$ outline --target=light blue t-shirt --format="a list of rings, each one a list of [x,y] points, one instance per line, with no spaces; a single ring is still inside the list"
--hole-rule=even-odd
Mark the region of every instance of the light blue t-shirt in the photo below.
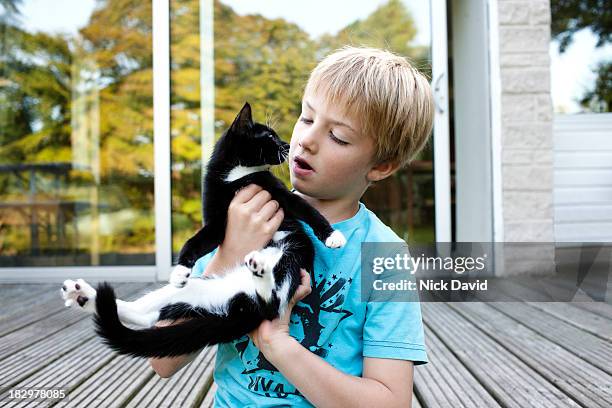
[[[359,210],[352,218],[333,224],[333,228],[342,232],[348,243],[341,249],[329,249],[316,238],[308,225],[303,224],[315,247],[313,294],[316,301],[309,305],[300,301],[292,311],[290,325],[290,334],[301,342],[303,346],[323,358],[334,367],[350,375],[362,376],[364,357],[410,360],[416,365],[427,363],[420,306],[418,302],[372,302],[362,301],[361,290],[361,242],[403,242],[400,238],[363,204],[359,202]],[[282,406],[313,407],[302,394],[265,360],[247,335],[235,341],[219,345],[217,351],[214,379],[218,386],[215,397],[215,407],[278,407]],[[214,252],[201,258],[194,266],[192,276],[201,276]]]

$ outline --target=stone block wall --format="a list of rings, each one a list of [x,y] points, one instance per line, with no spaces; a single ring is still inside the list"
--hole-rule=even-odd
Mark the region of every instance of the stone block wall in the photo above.
[[[550,59],[549,54],[550,32],[550,0],[498,0],[500,70],[501,82],[502,193],[505,242],[554,242],[553,185],[552,104],[550,92]]]

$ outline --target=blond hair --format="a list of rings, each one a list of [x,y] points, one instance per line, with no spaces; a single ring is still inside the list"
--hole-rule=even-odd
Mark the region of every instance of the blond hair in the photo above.
[[[376,150],[374,163],[395,162],[402,166],[407,164],[424,148],[433,126],[434,104],[430,85],[426,77],[409,63],[406,59],[389,51],[372,48],[346,46],[325,57],[313,70],[306,85],[305,93],[321,93],[329,103],[344,107],[345,112],[360,120],[361,132],[374,140]]]

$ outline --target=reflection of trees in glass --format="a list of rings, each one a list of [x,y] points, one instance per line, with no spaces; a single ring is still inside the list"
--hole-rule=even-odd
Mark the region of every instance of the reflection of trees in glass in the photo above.
[[[417,31],[412,15],[400,0],[389,0],[368,16],[349,25],[335,35],[326,35],[314,40],[299,27],[282,19],[269,20],[260,15],[238,15],[220,1],[215,1],[215,86],[217,137],[228,124],[246,99],[256,106],[255,113],[258,120],[265,120],[270,115],[274,118],[273,123],[284,139],[289,140],[295,121],[299,115],[303,87],[310,71],[318,60],[331,51],[346,44],[386,48],[410,58],[413,63],[427,74],[431,73],[428,61],[429,48],[413,45]],[[408,223],[416,227],[411,227],[411,238],[413,234],[421,241],[433,240],[433,180],[431,162],[432,151],[429,147],[416,159],[420,162],[412,169],[400,172],[387,182],[377,187],[364,199],[373,208],[401,235],[405,235]],[[281,177],[288,181],[288,173],[279,173]]]
[[[170,3],[171,57],[171,88],[172,186],[172,244],[174,252],[178,252],[184,243],[202,223],[200,190],[201,168],[200,83],[200,63],[199,0],[174,0]]]
[[[390,49],[409,58],[429,75],[428,54],[429,48],[412,45],[417,31],[412,16],[403,3],[397,0],[390,0],[370,15],[348,26],[336,35],[313,39],[298,26],[281,19],[270,20],[260,15],[239,15],[221,1],[214,1],[215,122],[216,138],[227,127],[246,99],[253,104],[257,121],[270,121],[285,140],[290,140],[293,126],[299,114],[303,87],[310,71],[321,57],[336,48],[346,44],[370,46]],[[173,203],[173,250],[178,251],[183,243],[201,223],[199,171],[200,164],[199,91],[199,39],[197,35],[199,4],[198,0],[185,0],[171,2],[172,105]],[[423,242],[433,237],[431,222],[433,205],[431,152],[429,148],[418,157],[419,162],[411,171],[398,174],[386,185],[380,185],[367,204],[377,207],[383,218],[403,235],[407,222],[424,230],[415,232]],[[288,173],[284,168],[276,173],[288,184]],[[394,197],[401,201],[391,203],[388,197]]]
[[[150,252],[154,249],[153,200],[152,100],[151,3],[128,0],[99,1],[88,23],[76,37],[58,34],[30,33],[21,28],[17,16],[20,2],[3,0],[4,11],[0,29],[2,53],[0,72],[0,163],[67,163],[74,166],[66,183],[52,187],[54,195],[60,190],[60,203],[69,199],[90,202],[90,208],[80,208],[80,221],[93,222],[94,207],[104,209],[103,217],[105,236],[97,251],[118,253]],[[24,192],[14,181],[15,175],[1,174],[0,196],[23,200]],[[62,253],[76,252],[77,247],[87,250],[93,234],[78,238],[74,227],[69,233],[73,239]],[[88,120],[81,120],[74,115],[90,115],[93,104],[99,108],[97,126],[83,133],[79,125],[88,126]],[[96,162],[84,160],[77,154],[90,152],[95,142],[98,153]],[[10,247],[25,251],[28,247],[27,236],[10,243]],[[84,151],[75,151],[75,145],[88,146]],[[74,140],[77,134],[90,140]],[[116,218],[119,213],[125,218],[121,222]],[[99,202],[92,199],[97,194]]]
[[[58,34],[30,33],[20,27],[17,16],[21,0],[0,0],[0,128],[0,163],[67,163],[74,167],[60,189],[61,199],[90,203],[73,217],[88,227],[99,217],[99,253],[151,253],[154,249],[152,52],[151,2],[128,0],[101,0],[77,38]],[[303,85],[315,63],[325,53],[343,44],[366,45],[389,48],[410,58],[423,69],[429,49],[412,45],[416,30],[411,15],[399,0],[391,0],[369,16],[350,25],[336,35],[313,39],[299,27],[282,19],[271,20],[258,15],[240,16],[217,0],[215,4],[215,116],[217,138],[246,99],[254,104],[256,119],[271,122],[286,141],[290,139],[293,126],[299,114]],[[199,0],[172,0],[171,5],[171,100],[173,175],[172,184],[174,245],[175,250],[200,224],[200,158]],[[23,200],[28,179],[16,180],[14,175],[0,174],[0,196],[1,200]],[[29,251],[29,237],[19,228],[12,228],[2,244],[17,254]],[[58,248],[63,253],[90,252],[90,237],[77,237],[75,228],[68,231],[69,246]],[[41,177],[39,195],[44,193],[52,183]],[[0,229],[5,217],[14,216],[4,211],[0,216]],[[280,172],[280,176],[288,181],[288,174]],[[97,216],[91,205],[100,209]]]
[[[215,114],[217,137],[223,131],[246,100],[258,107],[254,112],[258,121],[269,119],[277,120],[276,129],[284,139],[289,140],[295,120],[299,114],[301,103],[301,89],[308,74],[314,66],[314,58],[315,44],[301,28],[282,19],[269,20],[259,15],[238,16],[231,8],[216,0],[215,5],[215,95],[216,105]]]
[[[365,46],[387,49],[409,58],[414,65],[423,70],[426,74],[430,75],[430,68],[428,61],[429,47],[415,46],[413,42],[417,34],[417,29],[413,17],[402,1],[398,0],[390,0],[382,5],[363,20],[357,20],[341,30],[335,35],[325,34],[320,40],[318,56],[322,56],[346,44]]]
[[[559,52],[563,54],[572,43],[574,34],[584,29],[590,29],[597,38],[596,48],[612,43],[612,14],[609,1],[603,0],[551,0],[551,12],[552,16],[551,27],[552,37],[559,42]],[[579,101],[582,106],[590,111],[597,112],[609,112],[612,108],[612,61],[601,61],[593,70],[597,77],[593,88],[587,91]]]

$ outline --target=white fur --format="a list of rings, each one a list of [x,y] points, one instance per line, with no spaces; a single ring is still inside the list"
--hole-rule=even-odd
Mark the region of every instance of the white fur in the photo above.
[[[344,236],[340,231],[336,230],[325,240],[325,245],[330,248],[338,248],[342,247],[346,244],[346,240]]]
[[[64,281],[61,291],[62,298],[63,298],[67,307],[74,306],[82,309],[90,313],[95,312],[95,301],[96,293],[95,289],[88,284],[82,279],[77,279],[77,281],[67,280]],[[87,302],[82,306],[78,305],[77,298],[80,296],[87,298]]]
[[[256,291],[264,300],[269,301],[275,288],[275,283],[273,269],[283,255],[283,250],[275,247],[267,247],[259,251],[253,251],[245,257],[245,263],[251,270],[254,274],[253,278],[256,286]]]
[[[275,232],[272,238],[273,242],[277,242],[283,239],[291,233],[290,231],[278,231],[276,232]]]
[[[279,315],[283,315],[286,310],[288,303],[289,299],[288,298],[288,294],[291,282],[291,276],[287,275],[280,288],[277,292],[277,296],[278,296],[280,301],[279,308]]]
[[[182,288],[186,284],[189,277],[191,273],[191,269],[181,265],[177,265],[170,274],[169,283],[174,286],[178,288]]]
[[[187,279],[187,283],[181,289],[171,284],[148,293],[135,301],[129,302],[117,299],[117,311],[121,321],[143,327],[152,327],[159,319],[159,311],[166,305],[176,303],[186,303],[196,307],[203,308],[212,313],[227,315],[227,301],[238,293],[244,293],[256,301],[256,292],[268,301],[276,287],[273,271],[274,267],[283,255],[283,250],[275,247],[269,247],[257,252],[257,259],[263,266],[263,276],[259,277],[254,275],[252,270],[245,265],[239,265],[222,275],[198,279]],[[76,281],[66,280],[61,291],[66,306],[75,308],[91,313],[95,313],[95,306],[96,290],[80,278]],[[286,302],[288,289],[284,281],[281,291],[281,301]],[[82,307],[75,301],[79,296],[84,296],[89,299]],[[185,271],[176,268],[180,273]],[[78,283],[80,289],[75,289]]]
[[[250,166],[244,166],[238,165],[231,170],[225,178],[225,182],[229,183],[256,172],[268,170],[270,167],[270,165]]]

